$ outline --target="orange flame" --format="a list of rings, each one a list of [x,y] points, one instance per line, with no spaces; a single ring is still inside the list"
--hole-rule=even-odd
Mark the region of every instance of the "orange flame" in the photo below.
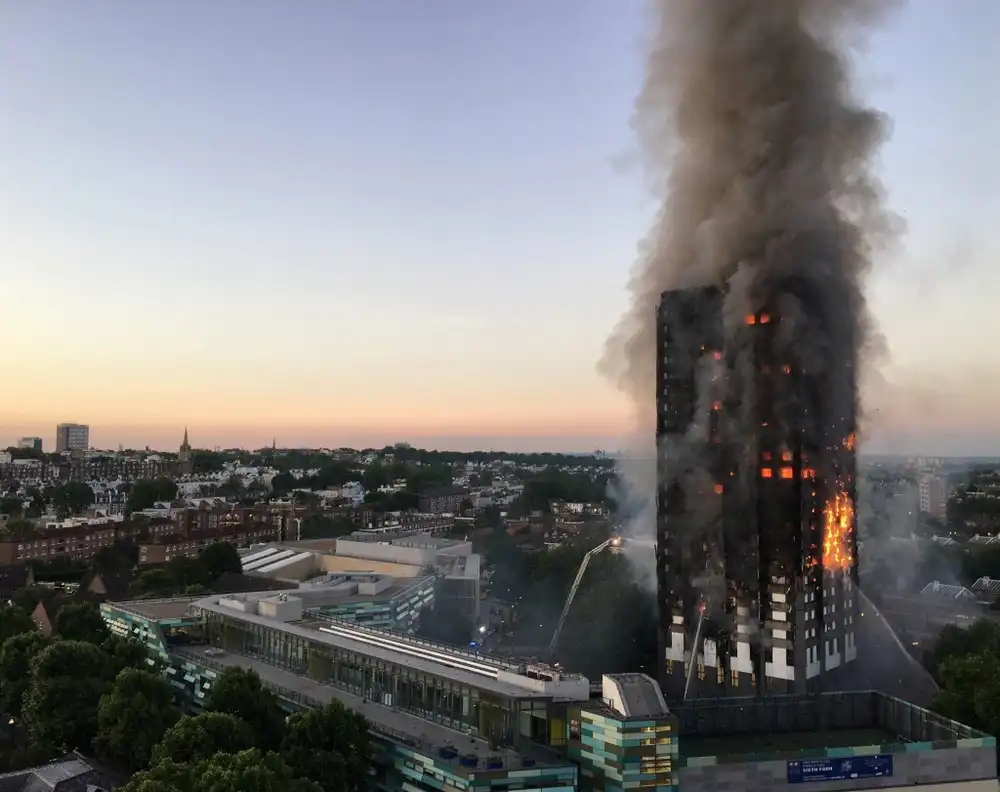
[[[833,571],[849,569],[853,561],[850,546],[850,541],[854,526],[854,505],[846,493],[840,492],[824,506],[824,529],[822,562],[824,570]]]
[[[855,449],[856,439],[854,433],[850,433],[843,441],[843,445],[845,449],[853,451]]]

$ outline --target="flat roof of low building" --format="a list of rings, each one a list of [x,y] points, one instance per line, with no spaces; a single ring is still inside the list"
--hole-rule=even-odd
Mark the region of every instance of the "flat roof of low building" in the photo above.
[[[503,748],[492,749],[487,741],[355,695],[342,690],[240,655],[226,653],[207,658],[194,647],[177,649],[178,654],[189,657],[195,662],[208,667],[236,667],[253,669],[265,684],[314,701],[320,705],[335,700],[364,716],[375,729],[439,759],[438,749],[451,746],[461,755],[474,755],[483,763],[489,760],[502,760],[505,769],[518,769],[524,766],[524,759],[527,755],[537,764],[559,765],[568,763],[557,755],[539,748],[526,754]],[[489,769],[483,765],[478,770]]]
[[[162,599],[134,600],[119,602],[110,602],[106,605],[128,612],[130,611],[144,617],[155,620],[178,619],[188,614],[192,604],[203,598],[199,596]]]
[[[347,603],[370,603],[390,600],[420,586],[425,581],[434,581],[431,576],[401,578],[375,573],[366,573],[352,572],[341,573],[333,572],[303,582],[298,590],[330,587],[330,599],[321,604],[308,607],[307,610],[317,610],[321,611],[325,608]],[[333,588],[339,584],[359,582],[365,578],[375,579],[389,584],[375,593],[352,592],[349,587],[340,592]]]
[[[195,607],[237,620],[267,627],[326,645],[422,671],[433,676],[451,680],[498,695],[513,698],[545,697],[539,694],[534,694],[528,689],[438,661],[388,648],[393,643],[402,646],[412,645],[419,647],[421,643],[386,631],[373,631],[378,642],[369,643],[346,637],[347,625],[336,633],[324,632],[331,624],[315,626],[281,622],[255,614],[240,611],[218,604],[218,597],[209,597],[197,602]],[[435,652],[452,654],[463,664],[469,660],[488,666],[492,661],[448,647],[435,647]],[[351,625],[350,630],[361,629]]]
[[[157,600],[137,600],[109,603],[104,606],[156,620],[176,619],[202,612],[212,613],[233,620],[257,625],[346,651],[419,670],[436,677],[453,681],[500,696],[516,699],[549,699],[554,696],[585,701],[590,692],[586,677],[539,665],[527,665],[457,647],[425,641],[384,630],[364,626],[330,616],[326,618],[321,617],[323,605],[336,603],[337,586],[290,586],[283,591],[257,592]],[[259,599],[283,594],[303,600],[303,612],[300,619],[288,622],[244,610],[224,601]],[[420,584],[423,579],[410,578],[374,594],[360,595],[368,601],[394,596]],[[358,595],[347,587],[343,602],[358,601]]]

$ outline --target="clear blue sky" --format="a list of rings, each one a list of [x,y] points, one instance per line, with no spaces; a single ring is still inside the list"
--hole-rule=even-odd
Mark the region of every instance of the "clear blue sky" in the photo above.
[[[634,148],[628,119],[641,78],[644,0],[234,0],[151,2],[35,0],[0,4],[0,335],[9,373],[20,373],[0,397],[0,441],[35,431],[50,437],[58,420],[90,422],[98,444],[176,444],[185,423],[195,444],[345,442],[392,440],[566,448],[605,444],[624,427],[625,406],[593,370],[604,339],[625,305],[627,273],[652,212],[638,169],[626,167]],[[997,293],[998,111],[1000,4],[994,0],[913,0],[872,43],[862,67],[865,94],[894,117],[895,131],[880,165],[893,203],[910,224],[906,248],[881,266],[873,282],[873,303],[894,354],[887,376],[902,386],[880,408],[879,450],[1000,453]]]

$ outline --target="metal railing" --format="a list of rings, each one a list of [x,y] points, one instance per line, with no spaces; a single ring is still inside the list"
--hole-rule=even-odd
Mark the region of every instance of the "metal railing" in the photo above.
[[[141,607],[134,607],[129,603],[136,602],[140,602],[144,605],[153,605],[169,603],[180,604],[186,602],[190,605],[192,603],[205,598],[208,595],[199,595],[190,597],[173,597],[142,600],[131,600],[119,602],[111,602],[103,603],[103,605],[111,609],[120,611],[124,613],[146,619],[158,620],[158,618],[142,611]]]
[[[451,645],[422,639],[411,636],[404,636],[381,629],[358,624],[349,620],[328,617],[331,622],[337,626],[346,629],[355,630],[360,633],[383,639],[398,641],[403,646],[409,645],[438,651],[459,658],[463,658],[484,664],[495,666],[499,670],[505,670],[520,674],[523,670],[523,664],[515,663],[505,659],[491,655],[473,652]]]

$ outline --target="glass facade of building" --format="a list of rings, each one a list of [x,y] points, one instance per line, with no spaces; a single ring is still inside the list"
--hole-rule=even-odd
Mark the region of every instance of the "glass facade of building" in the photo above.
[[[461,768],[403,746],[395,745],[385,747],[373,785],[380,792],[397,792],[401,790],[440,790],[448,792],[485,792],[513,790],[531,790],[535,792],[576,792],[578,779],[577,768],[569,763],[560,766],[524,767],[517,769],[501,768],[464,774]]]
[[[385,598],[364,599],[344,602],[308,610],[310,616],[320,618],[332,618],[349,621],[366,626],[406,633],[414,629],[421,612],[434,601],[435,578],[428,576],[399,592]]]
[[[203,620],[199,617],[173,617],[161,619],[154,619],[126,607],[114,604],[101,604],[100,609],[105,623],[113,634],[141,642],[150,653],[150,662],[158,664],[171,684],[176,690],[179,700],[192,704],[195,708],[200,707],[212,680],[217,675],[213,670],[203,668],[170,652],[174,647],[204,642]]]
[[[205,612],[206,639],[213,645],[333,686],[433,722],[505,745],[513,745],[519,736],[532,737],[540,730],[545,731],[544,702],[540,703],[542,712],[538,718],[532,716],[538,702],[501,696],[404,665],[337,648],[323,642],[288,633],[280,629],[244,621],[238,617]]]
[[[650,790],[654,792],[675,792],[677,788],[677,772],[679,764],[679,750],[676,721],[670,714],[651,720],[630,718],[624,719],[612,710],[595,705],[570,708],[568,727],[568,756],[580,765],[580,789],[586,792],[623,792],[627,790]]]
[[[194,710],[200,709],[222,665],[209,657],[171,651],[189,644],[212,645],[341,689],[456,730],[455,745],[461,745],[462,733],[487,739],[499,747],[528,747],[532,741],[565,746],[564,708],[546,701],[504,697],[409,667],[346,651],[273,628],[206,611],[198,615],[157,619],[121,603],[100,606],[106,623],[114,633],[143,642],[161,666],[180,698]],[[454,748],[417,747],[405,737],[373,725],[373,769],[371,788],[380,792],[428,792],[534,790],[541,792],[576,792],[579,768],[551,753],[538,762],[516,750],[516,761],[505,759],[466,766],[464,757]],[[275,690],[290,711],[318,705],[291,691]]]

